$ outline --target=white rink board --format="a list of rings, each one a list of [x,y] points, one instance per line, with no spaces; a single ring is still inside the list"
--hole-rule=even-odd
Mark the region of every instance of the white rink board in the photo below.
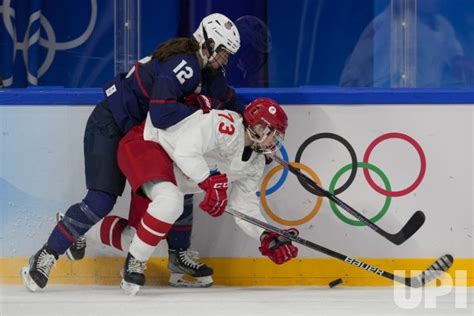
[[[411,193],[393,198],[386,214],[376,223],[389,232],[397,232],[416,210],[422,209],[427,217],[425,225],[405,244],[396,246],[366,228],[348,225],[335,216],[327,200],[323,201],[321,208],[315,217],[298,227],[302,237],[346,254],[361,257],[435,257],[448,252],[457,257],[474,257],[473,224],[473,136],[474,106],[442,105],[369,105],[293,106],[284,106],[291,120],[285,142],[290,161],[294,161],[296,152],[302,143],[312,135],[325,132],[337,134],[347,140],[355,150],[358,162],[362,162],[367,147],[375,138],[390,132],[402,133],[411,137],[420,145],[426,158],[426,172],[420,184]],[[70,204],[79,202],[85,194],[82,142],[83,132],[88,115],[92,110],[92,106],[1,106],[0,111],[0,152],[1,158],[0,173],[1,223],[0,232],[1,256],[29,256],[44,243],[54,223],[54,214],[59,210],[65,211]],[[227,215],[217,219],[211,218],[197,208],[201,196],[196,194],[193,246],[204,257],[259,257],[257,241],[248,238]],[[374,148],[369,160],[386,174],[394,191],[405,188],[415,181],[420,169],[420,158],[412,145],[400,139],[386,139]],[[334,140],[320,139],[306,147],[301,161],[315,171],[326,189],[337,171],[351,161],[347,150]],[[304,217],[313,208],[315,197],[306,191],[290,174],[281,187],[268,197],[269,205],[275,214],[285,219],[294,220]],[[384,205],[385,197],[371,188],[359,167],[354,183],[338,197],[370,218]],[[125,215],[128,208],[128,187],[124,198],[119,199],[114,212]],[[318,253],[300,246],[300,257],[324,257]],[[88,255],[115,255],[96,247],[88,247]],[[164,255],[165,245],[161,245],[156,255]],[[338,182],[338,186],[347,179],[348,171]],[[375,182],[382,186],[377,175],[372,175]],[[274,184],[279,177],[279,172],[269,183]],[[270,220],[272,224],[284,227]]]

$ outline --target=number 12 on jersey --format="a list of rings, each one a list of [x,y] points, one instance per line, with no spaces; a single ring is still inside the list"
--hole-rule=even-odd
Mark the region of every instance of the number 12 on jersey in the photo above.
[[[186,66],[187,64],[188,63],[184,60],[182,60],[173,70],[173,71],[176,75],[176,77],[182,85],[184,83],[186,79],[190,79],[193,75],[193,70],[190,66]]]

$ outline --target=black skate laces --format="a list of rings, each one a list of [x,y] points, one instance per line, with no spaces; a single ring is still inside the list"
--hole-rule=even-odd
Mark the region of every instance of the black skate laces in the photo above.
[[[39,255],[36,261],[36,265],[35,266],[36,270],[40,272],[42,274],[47,278],[49,277],[49,273],[51,269],[56,263],[56,259],[54,255],[47,252],[45,248]]]
[[[188,250],[183,251],[179,251],[178,254],[180,261],[185,265],[192,268],[193,269],[197,269],[204,265],[205,264],[195,261],[199,259],[198,253],[197,251],[188,249]]]
[[[127,269],[129,273],[136,273],[143,274],[145,269],[147,268],[147,263],[145,262],[140,261],[131,256],[129,262]]]

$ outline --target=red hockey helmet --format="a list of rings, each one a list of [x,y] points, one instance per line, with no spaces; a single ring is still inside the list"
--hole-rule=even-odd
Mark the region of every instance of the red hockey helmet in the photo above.
[[[253,148],[259,152],[270,153],[278,149],[282,142],[288,125],[288,117],[282,108],[275,100],[268,98],[258,98],[251,102],[246,108],[244,112],[244,121],[248,129],[249,135],[251,139],[257,145]],[[265,140],[272,136],[272,142],[264,146]],[[259,132],[256,127],[259,125],[263,126],[262,127]]]
[[[253,127],[259,123],[272,128],[276,130],[282,134],[284,134],[288,125],[288,119],[286,114],[279,104],[275,100],[268,98],[257,98],[249,104],[246,108],[244,112],[244,120],[248,127]]]

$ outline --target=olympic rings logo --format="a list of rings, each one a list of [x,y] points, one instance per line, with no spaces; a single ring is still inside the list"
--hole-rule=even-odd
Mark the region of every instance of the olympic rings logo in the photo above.
[[[23,41],[18,41],[18,37],[15,25],[12,20],[16,17],[16,12],[11,6],[11,0],[4,0],[2,5],[0,5],[0,11],[3,23],[13,43],[13,56],[12,65],[15,65],[16,54],[17,50],[22,50],[25,67],[27,69],[28,81],[30,84],[37,85],[38,79],[45,74],[53,62],[57,50],[65,50],[74,48],[81,45],[89,39],[95,26],[97,19],[97,0],[90,0],[91,6],[91,16],[87,28],[80,36],[75,39],[64,42],[57,41],[55,32],[50,22],[45,16],[41,14],[41,10],[37,10],[30,15],[29,22],[24,36]],[[28,51],[30,47],[38,43],[41,46],[47,49],[46,59],[37,70],[30,71],[28,60]],[[3,78],[3,84],[7,87],[13,85],[13,74],[7,78]],[[35,23],[37,20],[47,35],[46,39],[41,36],[39,26]]]
[[[313,135],[304,141],[297,151],[295,158],[295,162],[290,162],[291,165],[300,169],[313,179],[318,185],[322,186],[321,181],[316,173],[309,167],[301,162],[301,158],[304,151],[309,145],[318,140],[323,139],[330,139],[340,143],[348,150],[351,158],[351,163],[341,167],[335,174],[330,182],[328,191],[335,195],[342,193],[353,183],[359,168],[363,169],[363,174],[370,187],[385,197],[385,202],[381,209],[371,220],[374,223],[381,219],[387,212],[390,206],[392,197],[400,197],[408,194],[413,191],[419,186],[423,179],[426,171],[426,158],[423,150],[416,140],[406,134],[395,132],[390,132],[382,135],[373,140],[368,146],[363,156],[363,161],[359,163],[355,151],[349,142],[339,135],[331,133],[321,133]],[[368,161],[375,147],[384,141],[390,139],[399,139],[408,143],[413,146],[419,156],[420,164],[420,169],[416,178],[412,184],[400,190],[392,190],[390,182],[388,178],[381,169]],[[318,213],[322,205],[323,197],[318,194],[311,186],[299,179],[298,180],[305,190],[317,196],[315,204],[312,210],[302,218],[294,220],[285,219],[279,216],[272,211],[268,204],[267,197],[277,191],[284,183],[288,175],[288,170],[284,169],[280,164],[270,170],[263,179],[261,185],[261,191],[257,192],[257,196],[260,196],[262,208],[269,217],[274,221],[280,224],[288,226],[297,226],[308,222]],[[330,206],[334,214],[341,220],[349,225],[358,226],[366,225],[358,220],[346,217],[338,208],[334,202],[330,200]],[[370,169],[381,178],[384,188],[380,187],[372,178],[369,172]],[[272,187],[268,188],[269,182],[274,175],[283,170],[279,179]],[[342,175],[350,171],[349,176],[343,184],[336,188],[338,181]],[[283,159],[289,163],[289,158],[285,148],[281,147],[280,151]]]

